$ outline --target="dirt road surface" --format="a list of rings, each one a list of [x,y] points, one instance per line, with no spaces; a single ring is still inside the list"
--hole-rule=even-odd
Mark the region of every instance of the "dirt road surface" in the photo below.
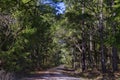
[[[64,65],[62,65],[51,69],[49,69],[45,71],[39,71],[33,74],[31,74],[19,80],[84,80],[82,79],[74,77],[71,77],[67,75],[62,73],[64,70]]]

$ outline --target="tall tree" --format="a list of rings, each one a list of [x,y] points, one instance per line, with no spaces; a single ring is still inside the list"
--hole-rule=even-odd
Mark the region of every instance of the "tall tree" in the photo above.
[[[118,56],[117,49],[115,43],[116,45],[116,39],[115,34],[116,36],[116,24],[113,20],[112,28],[112,32],[114,33],[112,33],[114,38],[115,38],[115,41],[113,42],[112,47],[112,63],[113,71],[117,71],[118,69]],[[110,0],[112,1],[109,3],[111,3],[110,8],[111,6],[111,11],[115,10],[113,8],[114,4],[114,0]],[[112,14],[112,17],[114,17],[116,13],[114,11]]]
[[[103,0],[99,0],[100,11],[99,18],[99,24],[100,38],[100,49],[101,59],[102,71],[105,72],[106,72],[105,59],[104,47],[103,36],[104,25],[103,22]]]

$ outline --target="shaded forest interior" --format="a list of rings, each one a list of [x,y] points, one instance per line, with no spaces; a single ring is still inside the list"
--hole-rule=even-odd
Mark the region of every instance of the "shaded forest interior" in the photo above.
[[[104,77],[108,76],[107,80],[112,79],[120,78],[120,40],[120,0],[51,0],[0,0],[0,69],[9,72],[13,72],[17,73],[22,72],[29,72],[38,70],[42,70],[57,66],[63,64],[64,64],[66,68],[64,73],[73,76],[79,77],[81,76],[90,78],[100,76]],[[65,7],[63,8],[60,7]]]

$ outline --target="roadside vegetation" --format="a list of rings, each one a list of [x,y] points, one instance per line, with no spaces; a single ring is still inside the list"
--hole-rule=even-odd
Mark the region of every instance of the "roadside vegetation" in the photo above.
[[[70,74],[66,72],[67,74],[78,77],[94,78],[95,79],[98,77],[106,78],[106,80],[115,80],[120,79],[120,0],[53,0],[54,4],[63,3],[66,5],[61,5],[62,7],[64,6],[65,8],[63,12],[59,13],[60,6],[54,6],[49,3],[43,4],[44,0],[1,0],[0,3],[0,69],[0,80],[5,78],[1,76],[3,74],[9,73],[13,76],[14,73],[28,73],[32,71],[38,71],[43,70],[63,64],[66,66],[66,70],[74,70]]]

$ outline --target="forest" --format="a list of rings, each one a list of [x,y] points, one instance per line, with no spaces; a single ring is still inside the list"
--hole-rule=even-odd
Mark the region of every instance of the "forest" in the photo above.
[[[93,76],[98,73],[101,75],[110,75],[105,79],[99,79],[102,80],[119,80],[120,78],[120,21],[120,0],[0,0],[0,80],[18,80],[16,79],[7,79],[5,74],[3,78],[2,74],[10,73],[7,76],[11,77],[11,75],[22,73],[28,73],[36,71],[40,71],[44,70],[61,65],[64,65],[66,69],[70,69],[74,70],[74,75],[69,74],[73,76],[84,77],[79,74],[75,74],[75,72],[83,74],[90,72],[92,73],[96,72]],[[114,76],[114,79],[110,78],[112,77]]]

